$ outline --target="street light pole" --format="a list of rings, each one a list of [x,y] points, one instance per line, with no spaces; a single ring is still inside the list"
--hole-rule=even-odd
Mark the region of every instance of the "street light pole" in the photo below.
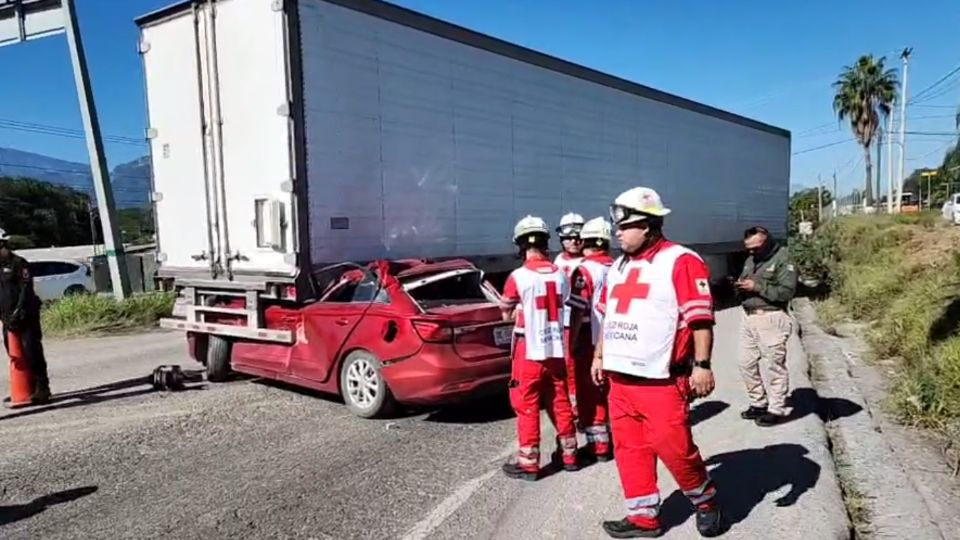
[[[894,118],[894,112],[892,108],[888,114],[887,145],[888,166],[887,169],[887,213],[892,215],[894,207],[893,197],[894,193],[893,186],[893,168],[892,164],[893,158],[893,140]]]
[[[113,287],[113,294],[118,299],[124,299],[130,295],[130,288],[123,245],[116,223],[116,218],[114,198],[105,158],[100,130],[74,4],[74,0],[62,0],[62,4],[67,40],[69,46],[89,156],[103,234],[105,249]]]
[[[901,82],[900,105],[900,129],[899,138],[900,142],[899,155],[899,171],[897,201],[897,213],[900,213],[901,208],[905,170],[905,137],[906,115],[907,92],[908,62],[912,49],[906,47],[901,54],[903,62],[903,74]]]

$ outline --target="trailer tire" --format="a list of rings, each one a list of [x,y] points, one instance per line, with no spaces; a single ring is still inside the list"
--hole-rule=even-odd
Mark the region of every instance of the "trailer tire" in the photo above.
[[[393,413],[396,407],[396,402],[382,375],[382,365],[378,358],[368,351],[362,350],[357,350],[348,354],[341,365],[340,374],[340,385],[341,395],[348,409],[356,416],[369,419],[386,417]]]
[[[218,336],[210,335],[207,341],[206,370],[207,380],[211,382],[224,382],[228,380],[231,374],[230,360],[231,354],[231,343],[227,340]]]

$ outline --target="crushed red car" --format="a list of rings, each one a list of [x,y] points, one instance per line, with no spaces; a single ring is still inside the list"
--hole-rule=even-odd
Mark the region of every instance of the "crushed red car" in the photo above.
[[[416,260],[379,261],[364,268],[350,263],[328,268],[314,275],[320,301],[298,307],[270,306],[265,313],[266,328],[294,330],[296,338],[292,345],[237,340],[229,343],[229,368],[238,372],[341,395],[350,411],[368,419],[389,414],[397,404],[439,405],[456,402],[489,391],[504,390],[509,379],[512,326],[502,320],[498,305],[500,297],[496,289],[484,280],[482,271],[465,259],[434,263]],[[204,361],[211,356],[201,349],[224,340],[190,335],[191,356]]]

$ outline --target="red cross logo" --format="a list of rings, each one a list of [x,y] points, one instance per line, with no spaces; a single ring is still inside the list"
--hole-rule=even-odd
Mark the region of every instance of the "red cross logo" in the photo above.
[[[640,268],[631,268],[624,281],[614,286],[609,296],[617,301],[615,313],[624,314],[628,313],[633,301],[639,299],[646,299],[649,294],[650,288],[649,284],[640,282],[641,272]]]
[[[549,322],[559,322],[559,307],[557,285],[555,282],[549,282],[545,284],[546,291],[544,296],[535,297],[535,305],[538,310],[547,310],[547,318]]]

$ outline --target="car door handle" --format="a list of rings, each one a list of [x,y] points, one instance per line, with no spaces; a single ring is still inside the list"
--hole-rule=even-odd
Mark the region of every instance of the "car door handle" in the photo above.
[[[336,320],[335,323],[340,326],[345,326],[349,324],[350,320],[346,318],[343,318]]]

